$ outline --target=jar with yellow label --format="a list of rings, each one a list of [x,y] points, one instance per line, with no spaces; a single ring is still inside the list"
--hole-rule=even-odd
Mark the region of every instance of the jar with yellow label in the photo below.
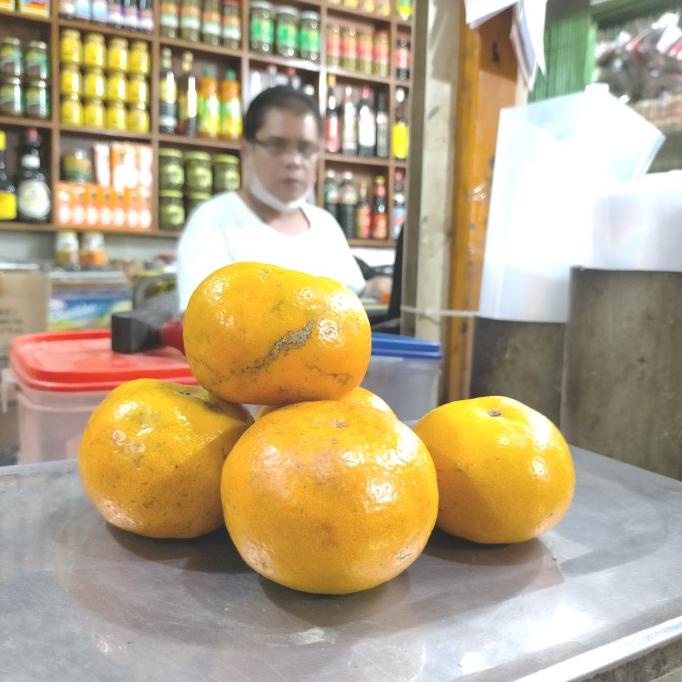
[[[106,127],[115,130],[126,130],[126,110],[123,101],[110,101],[107,107],[106,114]]]
[[[139,75],[149,75],[150,71],[150,58],[147,43],[142,41],[134,41],[131,45],[129,57],[129,73]]]
[[[62,96],[73,95],[80,95],[82,86],[81,72],[78,66],[74,65],[64,65],[61,70],[60,85],[60,92]]]
[[[85,98],[94,99],[104,99],[106,90],[104,74],[102,70],[98,68],[94,69],[89,69],[85,74],[83,88],[83,93]]]
[[[181,151],[173,148],[161,148],[159,151],[159,186],[160,190],[180,190],[184,187],[185,177],[183,163],[183,155]]]
[[[213,188],[216,193],[239,190],[240,185],[240,171],[239,160],[237,156],[228,154],[216,155],[213,158]]]
[[[185,221],[185,213],[182,192],[175,190],[164,190],[159,192],[160,199],[159,206],[159,226],[161,230],[178,231],[183,228]]]
[[[85,38],[83,49],[83,64],[89,68],[103,68],[105,64],[106,49],[103,35],[98,33],[88,33]]]
[[[111,72],[108,77],[107,82],[106,100],[110,102],[125,102],[127,93],[127,82],[125,76],[122,72]]]
[[[129,132],[145,134],[150,132],[150,119],[148,110],[144,104],[138,104],[128,108],[127,117],[127,123],[126,127]]]
[[[80,97],[76,94],[63,96],[61,106],[61,121],[63,125],[76,126],[83,126],[83,109]]]
[[[83,52],[80,33],[74,30],[64,30],[61,35],[60,46],[60,60],[62,65],[70,64],[75,65],[81,65],[83,57],[82,52]]]
[[[184,154],[185,166],[185,183],[188,190],[192,192],[210,192],[212,188],[213,180],[210,154],[198,151],[196,152],[187,152]]]
[[[110,71],[119,71],[128,72],[128,42],[126,39],[118,38],[111,38],[107,52],[107,69]]]
[[[84,108],[84,123],[86,127],[99,128],[104,128],[105,118],[105,112],[102,100],[98,98],[87,99]]]
[[[149,101],[149,89],[147,81],[145,77],[141,75],[136,75],[128,79],[127,84],[127,102],[131,105],[147,105]]]

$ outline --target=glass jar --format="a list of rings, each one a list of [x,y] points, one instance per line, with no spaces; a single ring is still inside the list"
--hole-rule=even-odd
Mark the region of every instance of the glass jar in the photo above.
[[[191,214],[198,206],[211,198],[211,194],[207,192],[203,193],[191,193],[187,195],[186,200],[186,215],[190,216]]]
[[[86,99],[104,99],[106,90],[104,74],[100,68],[87,70],[83,82],[83,93]]]
[[[200,0],[181,0],[181,6],[179,23],[180,31],[180,35],[182,39],[194,42],[198,42],[200,37],[201,21],[201,5]]]
[[[63,125],[74,126],[83,126],[83,109],[80,97],[76,94],[63,96],[61,106],[61,122]]]
[[[181,151],[173,148],[161,148],[159,151],[159,190],[182,190],[185,180],[185,176],[183,162],[183,155]]]
[[[109,47],[107,51],[107,71],[118,71],[127,72],[128,68],[128,42],[126,39],[118,38],[112,38],[109,43]]]
[[[372,75],[374,66],[373,61],[373,34],[371,30],[362,30],[358,31],[357,50],[357,61],[356,63],[357,71],[366,75]]]
[[[62,96],[71,95],[80,95],[82,87],[81,73],[79,68],[74,65],[67,65],[62,67],[60,78],[60,92]]]
[[[179,36],[179,9],[177,0],[162,0],[160,8],[160,33],[162,37],[175,38]]]
[[[147,79],[141,75],[137,75],[128,79],[127,84],[127,95],[126,100],[129,105],[147,105],[149,102],[149,89]]]
[[[24,59],[25,65],[25,76],[30,79],[45,80],[49,79],[49,58],[46,43],[41,41],[30,41],[26,50]]]
[[[276,48],[277,54],[283,57],[291,58],[297,56],[298,36],[298,30],[299,12],[295,8],[283,5],[277,7],[276,36]]]
[[[204,0],[202,10],[201,41],[205,44],[213,46],[219,46],[222,41],[222,28],[221,5],[221,0]]]
[[[126,127],[129,132],[144,134],[150,133],[150,118],[148,110],[145,104],[138,104],[129,107],[127,112],[126,123]]]
[[[74,30],[64,30],[61,35],[60,46],[60,61],[62,65],[70,64],[80,66],[83,60],[81,37],[79,32]]]
[[[390,68],[389,61],[390,44],[388,32],[381,31],[374,34],[374,74],[381,77],[389,77]]]
[[[93,169],[92,162],[88,150],[81,148],[77,148],[71,152],[65,153],[62,157],[62,178],[66,181],[81,183],[89,183],[93,181]]]
[[[213,188],[215,193],[230,191],[235,191],[239,189],[240,185],[240,174],[239,161],[238,156],[227,154],[213,156]]]
[[[356,70],[357,62],[357,31],[355,27],[351,26],[344,26],[341,31],[341,65],[343,69],[354,71]]]
[[[341,29],[339,25],[335,24],[329,24],[327,28],[326,44],[327,50],[327,65],[331,67],[337,67],[340,65],[341,55]]]
[[[299,54],[301,58],[318,63],[320,56],[321,43],[320,34],[320,17],[319,13],[312,11],[302,11],[299,29]]]
[[[242,35],[240,10],[239,5],[237,0],[225,0],[223,8],[222,29],[222,40],[223,46],[232,49],[239,49],[241,45],[241,39]]]
[[[185,166],[186,187],[188,191],[195,192],[210,192],[212,187],[212,180],[211,157],[207,152],[188,152],[184,154]]]
[[[106,109],[106,128],[114,130],[126,130],[126,111],[123,101],[110,101]]]
[[[362,0],[360,5],[360,9],[364,12],[368,13],[373,14],[375,13],[377,9],[376,0]]]
[[[127,82],[125,76],[122,72],[113,72],[109,74],[107,81],[106,96],[107,101],[112,102],[125,102],[127,93]]]
[[[26,84],[25,91],[25,114],[30,117],[44,119],[50,117],[50,112],[47,81],[43,80],[31,80]]]
[[[250,38],[250,47],[252,51],[266,54],[273,53],[275,25],[271,3],[260,0],[252,0],[251,6],[249,34]]]
[[[5,77],[0,82],[0,113],[8,115],[19,116],[23,115],[23,97],[21,81],[18,77]]]
[[[376,12],[380,17],[384,17],[386,18],[390,17],[391,13],[391,0],[376,0]]]
[[[105,64],[106,49],[103,35],[98,33],[90,33],[86,35],[83,47],[83,63],[86,68],[103,68]]]
[[[0,43],[0,75],[7,77],[21,77],[24,71],[21,47],[21,43],[18,38],[8,37],[4,37]]]
[[[105,122],[105,110],[102,100],[97,98],[86,99],[84,110],[84,124],[86,127],[99,128],[104,128]]]
[[[136,41],[132,43],[129,58],[129,73],[136,75],[149,75],[150,71],[150,56],[147,43],[142,41]]]
[[[182,192],[175,190],[164,190],[159,193],[160,200],[159,205],[159,226],[161,230],[174,231],[182,230],[185,222],[185,213]]]

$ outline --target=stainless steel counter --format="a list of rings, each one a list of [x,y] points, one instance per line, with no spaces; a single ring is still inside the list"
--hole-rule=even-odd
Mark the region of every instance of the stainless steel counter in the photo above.
[[[646,651],[676,647],[682,640],[682,483],[576,449],[577,488],[574,506],[559,527],[538,540],[515,546],[481,547],[435,533],[423,555],[406,573],[380,588],[347,597],[317,597],[294,592],[260,578],[243,564],[223,531],[193,542],[147,540],[108,527],[83,497],[73,461],[0,468],[0,678],[3,682],[31,680],[97,681],[130,680],[318,681],[491,680],[576,680],[628,658],[641,658]]]

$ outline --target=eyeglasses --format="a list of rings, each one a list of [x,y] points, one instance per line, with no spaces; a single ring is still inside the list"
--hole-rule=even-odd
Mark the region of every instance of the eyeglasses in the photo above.
[[[321,149],[319,143],[304,141],[292,141],[277,137],[273,137],[265,140],[252,139],[250,142],[263,148],[270,156],[275,158],[283,156],[286,152],[297,153],[307,160],[319,153]]]

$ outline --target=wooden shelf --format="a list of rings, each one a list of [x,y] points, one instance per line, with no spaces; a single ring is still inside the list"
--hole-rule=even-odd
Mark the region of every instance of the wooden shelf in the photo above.
[[[151,134],[145,134],[114,130],[73,126],[60,125],[59,129],[62,134],[77,136],[81,136],[105,138],[112,140],[131,141],[136,141],[151,142],[152,138]]]
[[[159,37],[159,44],[163,47],[167,47],[191,51],[193,52],[237,59],[241,59],[243,55],[242,50],[235,50],[220,46],[213,46],[202,43],[189,41],[177,38],[173,38]]]
[[[0,126],[28,127],[32,127],[40,129],[53,129],[53,124],[51,119],[40,119],[24,117],[15,117],[3,115],[0,115]]]
[[[65,230],[71,230],[82,233],[98,231],[105,235],[142,237],[175,239],[180,236],[181,232],[166,232],[155,229],[151,231],[137,231],[121,229],[105,229],[99,230],[96,228],[72,228],[59,226],[49,223],[0,222],[0,231],[7,231],[36,232],[55,232]]]
[[[396,169],[401,169],[406,170],[407,168],[407,160],[401,160],[393,159],[392,162]]]
[[[327,9],[328,15],[337,15],[340,17],[347,17],[367,20],[377,24],[381,24],[387,27],[391,24],[391,16],[387,17],[357,9],[350,8],[339,5],[328,4]]]
[[[324,161],[332,163],[338,163],[346,165],[366,166],[388,168],[392,162],[388,159],[373,157],[363,157],[359,156],[329,153],[324,153]]]
[[[320,64],[306,60],[294,58],[285,58],[274,55],[267,55],[251,52],[249,54],[249,61],[259,64],[280,66],[286,68],[292,68],[299,71],[306,71],[316,73],[320,73]]]
[[[397,21],[397,25],[399,29],[404,29],[410,31],[411,31],[412,27],[412,22],[410,21],[405,21],[398,19]]]
[[[58,25],[60,29],[73,29],[85,32],[89,32],[100,33],[106,36],[127,38],[132,41],[139,40],[139,41],[152,42],[152,34],[148,33],[116,28],[107,24],[85,20],[58,18]]]
[[[232,140],[218,140],[202,138],[197,137],[193,138],[185,137],[180,135],[164,134],[159,134],[158,139],[160,144],[199,148],[235,151],[239,151],[241,147],[241,142]]]
[[[360,239],[352,238],[347,240],[351,247],[387,248],[392,248],[396,246],[396,241],[392,239],[381,240],[377,239]]]
[[[393,80],[389,77],[385,77],[372,75],[367,75],[337,67],[326,66],[327,76],[332,75],[338,78],[363,83],[374,83],[389,86]]]
[[[42,17],[29,15],[21,13],[15,10],[14,11],[8,10],[0,10],[0,17],[7,17],[15,20],[31,22],[35,22],[47,24],[51,24],[51,19],[48,17]]]

